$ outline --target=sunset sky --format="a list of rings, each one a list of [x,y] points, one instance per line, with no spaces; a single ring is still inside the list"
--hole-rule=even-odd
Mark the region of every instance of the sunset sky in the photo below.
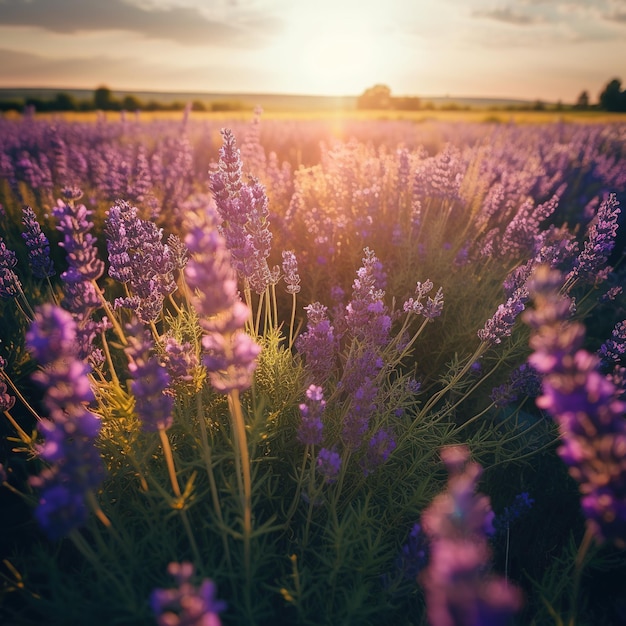
[[[505,97],[571,102],[586,88],[594,102],[606,82],[616,77],[626,81],[626,0],[156,0],[0,0],[0,87],[94,88],[104,83],[113,90],[174,91],[356,95],[376,83],[388,84],[394,95],[433,95]]]

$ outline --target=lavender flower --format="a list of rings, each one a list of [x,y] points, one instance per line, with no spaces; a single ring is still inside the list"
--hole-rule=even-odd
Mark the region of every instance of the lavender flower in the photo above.
[[[15,402],[15,397],[11,396],[8,392],[8,388],[5,382],[0,378],[0,411],[4,412],[10,410],[14,406]]]
[[[429,541],[420,524],[416,522],[413,526],[405,543],[401,548],[400,553],[396,559],[395,563],[396,567],[402,578],[414,581],[427,565],[429,558]]]
[[[300,413],[302,418],[298,433],[298,440],[305,445],[314,445],[322,443],[323,424],[321,419],[326,403],[323,397],[323,391],[321,387],[314,385],[310,385],[306,392],[306,402],[299,404]]]
[[[486,322],[484,328],[478,331],[478,336],[482,341],[492,345],[501,343],[503,337],[507,337],[511,335],[512,329],[518,316],[524,309],[524,303],[519,294],[508,298],[506,303],[500,304],[492,317]]]
[[[326,448],[321,448],[317,456],[317,470],[320,475],[324,477],[325,482],[329,484],[335,482],[339,474],[341,467],[341,457],[335,450],[331,450]]]
[[[536,370],[526,363],[523,363],[511,373],[508,382],[493,389],[491,394],[491,398],[497,406],[503,407],[518,400],[519,398],[530,397],[534,398],[539,395],[541,388],[541,380],[539,375]]]
[[[131,387],[135,400],[135,410],[145,431],[152,432],[162,429],[169,429],[173,422],[172,412],[174,401],[172,396],[165,393],[170,384],[171,380],[166,368],[154,353],[154,346],[149,333],[141,324],[136,323],[127,325],[128,335],[128,346],[125,350],[129,358],[129,370],[132,377]]]
[[[218,164],[209,175],[210,185],[218,211],[223,221],[221,225],[227,248],[231,251],[233,267],[246,279],[257,293],[262,293],[268,285],[277,281],[279,273],[278,269],[270,270],[267,264],[272,236],[269,230],[269,212],[267,198],[264,187],[252,176],[249,183],[245,183],[241,180],[242,172],[240,153],[231,130],[224,129],[222,133],[223,141]]]
[[[57,220],[57,230],[63,234],[63,241],[58,244],[66,250],[68,264],[82,275],[85,280],[96,280],[101,276],[104,270],[104,264],[98,257],[98,252],[96,246],[96,239],[90,232],[94,225],[89,219],[92,213],[83,204],[75,205],[73,201],[64,202],[58,199],[57,204],[53,209],[53,214]]]
[[[510,506],[505,507],[502,513],[494,518],[493,525],[496,532],[506,532],[507,528],[515,521],[521,517],[531,509],[534,503],[534,499],[526,492],[522,492],[516,496],[513,502]]]
[[[442,288],[439,288],[433,299],[429,296],[426,303],[422,303],[422,299],[433,289],[433,283],[428,279],[425,283],[417,282],[415,292],[416,298],[410,298],[404,303],[403,308],[405,312],[423,316],[430,321],[441,315],[444,305]]]
[[[605,364],[620,364],[626,353],[626,320],[620,321],[622,322],[617,323],[612,332],[611,338],[603,343],[598,352],[600,357]]]
[[[5,298],[15,298],[22,290],[21,282],[13,269],[17,263],[17,259],[14,252],[8,249],[2,237],[0,237],[0,297]]]
[[[118,201],[109,209],[105,223],[110,267],[109,276],[128,285],[131,297],[117,299],[114,305],[131,308],[135,312],[141,321],[148,323],[156,320],[162,312],[164,298],[175,291],[177,287],[173,277],[174,264],[169,247],[161,242],[162,229],[158,229],[154,223],[140,219],[137,214],[137,208],[124,201]]]
[[[370,379],[366,377],[360,387],[353,392],[352,403],[344,418],[342,428],[342,439],[345,445],[350,449],[355,450],[359,448],[363,442],[364,437],[368,430],[370,419],[376,410],[376,405],[375,400],[378,393],[378,388],[374,385]]]
[[[164,356],[165,364],[170,375],[173,383],[188,383],[192,381],[194,371],[199,365],[198,359],[189,342],[180,343],[173,337],[167,337],[164,349],[165,352]]]
[[[384,291],[377,287],[385,280],[382,265],[371,249],[365,247],[362,267],[357,272],[357,277],[354,281],[352,298],[345,308],[346,312],[345,317],[347,327],[352,336],[362,342],[375,346],[383,346],[388,342],[391,325],[391,319],[383,302]]]
[[[192,300],[200,317],[200,324],[205,332],[202,342],[205,353],[203,362],[209,371],[209,378],[214,388],[226,394],[233,390],[244,390],[250,386],[260,346],[242,330],[250,315],[248,307],[239,299],[236,280],[224,239],[216,230],[216,216],[207,207],[207,211],[189,215],[189,231],[185,241],[192,256],[185,269],[186,280],[192,291]]]
[[[442,458],[448,469],[449,475],[447,491],[436,497],[422,515],[422,526],[430,544],[430,561],[428,567],[420,574],[419,579],[425,590],[428,619],[433,626],[465,626],[504,625],[521,606],[521,596],[518,590],[504,581],[489,574],[490,552],[486,537],[493,532],[492,524],[493,516],[488,497],[474,493],[482,470],[478,464],[469,462],[469,452],[465,446],[457,446],[442,450]]]
[[[300,278],[298,274],[298,268],[296,256],[292,251],[283,251],[282,254],[283,262],[282,267],[284,275],[284,279],[287,286],[286,289],[287,293],[294,294],[298,293],[301,289],[300,284]]]
[[[618,219],[620,212],[619,204],[614,194],[610,194],[600,205],[596,217],[589,226],[584,247],[577,260],[576,265],[568,277],[568,279],[579,277],[583,279],[595,281],[597,274],[607,262],[615,244],[615,238],[618,227]]]
[[[159,626],[222,626],[219,614],[226,609],[226,603],[216,599],[216,587],[214,582],[209,579],[204,579],[199,587],[194,586],[191,582],[194,572],[194,566],[188,562],[179,563],[171,562],[168,567],[168,572],[175,580],[178,587],[171,589],[154,589],[150,597],[150,605]]]
[[[626,546],[626,424],[624,417],[626,404],[618,399],[621,393],[611,380],[600,373],[598,357],[581,349],[586,329],[580,324],[569,321],[569,300],[558,293],[563,281],[561,274],[542,266],[537,271],[531,287],[536,309],[526,313],[525,319],[533,331],[530,344],[534,351],[528,360],[543,377],[543,395],[537,399],[537,405],[548,412],[558,424],[561,442],[558,452],[563,461],[569,466],[570,475],[578,482],[582,496],[581,504],[589,528],[598,541],[610,541],[621,547]]]
[[[48,239],[43,233],[34,212],[30,206],[23,207],[23,217],[22,221],[26,229],[22,236],[27,246],[30,265],[34,276],[38,278],[48,278],[55,275],[55,271],[54,266],[50,257],[50,247]]]
[[[305,307],[307,315],[307,331],[297,338],[295,344],[298,351],[304,355],[308,372],[312,379],[322,383],[332,374],[335,365],[338,343],[334,329],[327,317],[327,308],[318,301]]]
[[[390,455],[396,447],[396,443],[391,433],[384,429],[380,429],[369,440],[364,457],[361,460],[361,467],[365,476],[369,475],[380,465],[387,461]]]
[[[45,442],[39,447],[39,455],[48,465],[39,476],[31,478],[31,484],[41,490],[40,499],[35,514],[40,524],[51,539],[58,539],[86,522],[88,511],[86,501],[89,493],[99,486],[104,477],[104,465],[94,442],[100,430],[100,420],[87,409],[87,404],[95,400],[88,378],[88,366],[76,358],[76,329],[74,320],[68,312],[46,303],[36,311],[34,320],[26,336],[26,342],[36,358],[46,367],[32,376],[45,389],[44,404],[48,411],[48,419],[42,419],[39,426]]]

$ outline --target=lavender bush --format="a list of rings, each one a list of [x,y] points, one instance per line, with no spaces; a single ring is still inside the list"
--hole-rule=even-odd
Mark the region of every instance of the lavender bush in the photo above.
[[[598,607],[584,601],[584,567],[618,571],[625,526],[623,451],[623,245],[618,227],[626,189],[626,127],[614,125],[528,127],[458,124],[350,123],[341,137],[319,123],[261,122],[259,110],[252,124],[234,123],[227,129],[189,119],[148,125],[139,119],[91,124],[0,119],[0,201],[5,215],[0,228],[1,364],[0,403],[4,416],[0,480],[17,513],[33,520],[4,542],[2,610],[14,623],[305,624],[429,623],[433,626],[540,623],[619,618],[620,604]],[[533,502],[523,517],[528,529],[545,526],[551,479],[534,471],[558,463],[557,450],[583,492],[558,471],[552,485],[575,511],[558,526],[580,539],[585,513],[591,531],[578,555],[560,538],[561,554],[546,562],[539,538],[515,525],[517,507]],[[546,266],[562,277],[553,309],[524,313],[538,292]],[[593,320],[599,330],[582,353],[582,323]],[[575,320],[567,329],[556,328],[562,317]]]

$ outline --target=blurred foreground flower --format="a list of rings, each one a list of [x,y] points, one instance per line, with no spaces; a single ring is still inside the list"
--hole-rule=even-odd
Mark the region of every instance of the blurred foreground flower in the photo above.
[[[569,466],[569,473],[579,483],[582,496],[581,505],[591,531],[599,541],[608,540],[619,546],[626,546],[626,422],[624,415],[626,404],[619,399],[622,391],[599,371],[601,363],[599,357],[581,349],[585,336],[585,329],[582,324],[567,321],[570,315],[570,300],[559,293],[564,280],[559,272],[540,266],[531,284],[531,291],[535,304],[535,310],[526,312],[525,321],[533,328],[530,344],[534,352],[529,358],[529,362],[543,377],[543,394],[537,400],[537,405],[548,412],[558,424],[561,442],[558,452],[563,461]]]
[[[488,496],[475,494],[476,484],[482,472],[480,465],[469,461],[469,450],[464,446],[455,446],[442,450],[442,458],[448,469],[449,475],[447,491],[437,496],[422,515],[422,526],[430,544],[430,561],[428,567],[418,577],[425,590],[428,618],[431,626],[493,626],[506,624],[521,605],[521,595],[518,589],[507,584],[505,580],[489,574],[488,569],[491,554],[486,537],[493,533],[493,514]]]
[[[188,562],[179,563],[171,562],[168,567],[168,573],[172,575],[178,584],[178,588],[168,589],[155,589],[151,595],[150,602],[152,610],[156,617],[158,626],[221,626],[221,621],[218,614],[226,609],[226,603],[215,599],[216,587],[210,579],[204,579],[200,587],[193,586],[190,581],[194,573],[194,566]]]
[[[58,539],[86,523],[88,512],[87,504],[91,494],[104,479],[104,467],[101,456],[94,443],[101,426],[100,421],[86,406],[95,399],[87,375],[90,368],[77,358],[76,326],[71,314],[56,306],[45,304],[36,311],[35,318],[26,336],[28,346],[43,368],[32,376],[45,390],[44,403],[48,411],[48,419],[42,419],[38,426],[45,440],[39,449],[40,458],[48,464],[39,476],[31,478],[31,484],[42,490],[35,515],[49,538]]]

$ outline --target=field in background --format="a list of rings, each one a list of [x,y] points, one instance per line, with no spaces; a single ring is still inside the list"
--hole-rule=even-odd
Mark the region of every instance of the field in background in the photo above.
[[[278,120],[328,120],[332,121],[353,120],[407,120],[419,123],[430,121],[488,123],[541,124],[560,123],[626,123],[626,113],[610,113],[598,111],[568,111],[564,112],[546,111],[521,111],[517,112],[480,110],[461,111],[372,111],[339,109],[335,110],[298,110],[267,110],[260,104],[263,109],[263,119]],[[84,122],[94,122],[103,115],[107,120],[119,120],[121,113],[116,111],[100,112],[58,112],[37,114],[37,118]],[[247,121],[255,115],[250,111],[232,111],[206,112],[194,111],[189,114],[192,120],[224,120]],[[182,119],[182,111],[142,111],[138,114],[125,112],[126,118],[145,121]],[[2,116],[8,119],[19,119],[22,115],[9,111]]]

